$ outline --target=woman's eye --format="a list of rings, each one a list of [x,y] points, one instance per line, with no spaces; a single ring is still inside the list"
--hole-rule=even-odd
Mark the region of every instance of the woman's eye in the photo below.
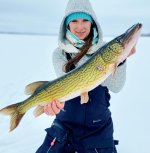
[[[77,22],[77,20],[72,20],[74,21],[70,21],[73,22]]]

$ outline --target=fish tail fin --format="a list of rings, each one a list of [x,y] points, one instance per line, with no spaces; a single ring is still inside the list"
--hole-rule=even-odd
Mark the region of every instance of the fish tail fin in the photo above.
[[[0,110],[0,114],[6,115],[10,116],[11,120],[10,118],[10,132],[14,130],[19,124],[21,120],[25,113],[23,113],[23,114],[18,111],[18,105],[17,104],[13,104],[11,105],[6,107]]]

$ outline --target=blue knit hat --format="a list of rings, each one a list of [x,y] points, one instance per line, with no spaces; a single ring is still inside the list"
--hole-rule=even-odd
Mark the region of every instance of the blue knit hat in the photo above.
[[[93,22],[93,20],[91,16],[86,13],[82,12],[77,12],[73,13],[68,16],[67,15],[66,22],[66,26],[68,26],[68,24],[72,21],[80,18],[85,19],[91,22],[92,24]]]

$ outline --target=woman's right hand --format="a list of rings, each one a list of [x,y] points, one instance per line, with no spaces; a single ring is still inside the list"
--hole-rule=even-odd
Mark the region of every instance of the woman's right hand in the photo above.
[[[55,115],[59,113],[64,107],[65,103],[63,102],[57,101],[59,100],[55,100],[51,102],[44,106],[44,113],[48,115]]]

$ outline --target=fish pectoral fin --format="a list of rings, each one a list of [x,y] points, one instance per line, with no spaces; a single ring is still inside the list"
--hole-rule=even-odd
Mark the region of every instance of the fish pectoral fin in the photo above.
[[[112,65],[112,78],[114,78],[115,73],[117,69],[117,64],[116,63]]]
[[[84,92],[82,93],[81,94],[81,104],[87,103],[89,101],[89,97],[88,92]]]
[[[35,82],[28,84],[25,88],[25,94],[30,95],[32,95],[36,90],[36,89],[45,84],[49,82],[50,81],[37,81],[39,82]]]
[[[43,112],[44,114],[44,106],[38,105],[34,111],[34,116],[37,117],[41,115]]]

